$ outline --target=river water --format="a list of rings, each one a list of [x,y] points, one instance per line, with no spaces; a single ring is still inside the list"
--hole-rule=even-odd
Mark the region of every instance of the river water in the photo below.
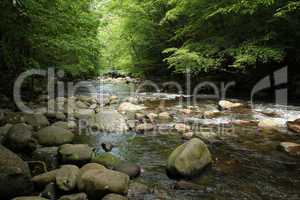
[[[176,134],[156,134],[138,135],[132,131],[125,134],[112,133],[108,134],[104,133],[100,133],[92,136],[81,136],[78,141],[87,143],[96,148],[96,151],[102,152],[101,145],[102,142],[110,142],[116,145],[112,153],[127,161],[139,164],[144,169],[144,173],[136,180],[146,184],[155,190],[155,193],[144,197],[144,199],[182,199],[233,200],[300,200],[300,159],[288,155],[278,149],[278,143],[287,141],[300,143],[300,135],[290,132],[284,128],[278,132],[265,133],[258,131],[256,126],[230,126],[231,132],[227,134],[223,134],[218,133],[220,124],[228,124],[230,121],[238,119],[248,120],[269,118],[258,111],[279,113],[280,117],[272,118],[280,124],[284,125],[287,120],[292,120],[300,118],[300,107],[290,106],[279,106],[267,103],[256,104],[253,113],[224,116],[213,119],[197,119],[199,123],[206,125],[211,128],[214,128],[215,132],[211,140],[209,139],[205,140],[213,156],[214,164],[201,175],[189,181],[199,185],[199,189],[193,190],[186,189],[182,190],[174,189],[174,185],[176,181],[167,177],[165,170],[166,163],[169,155],[176,147],[184,142],[180,135]],[[132,85],[123,84],[101,83],[102,84],[95,83],[97,86],[98,94],[105,95],[117,95],[121,98],[126,98],[132,90]],[[198,102],[197,106],[204,110],[217,110],[217,101],[209,100],[202,100]],[[165,101],[166,109],[171,111],[173,108],[180,107],[177,101],[171,99]],[[158,106],[157,102],[148,102],[147,107],[151,110],[155,110]],[[149,93],[148,96],[153,96],[158,95]],[[181,121],[180,117],[176,120]]]

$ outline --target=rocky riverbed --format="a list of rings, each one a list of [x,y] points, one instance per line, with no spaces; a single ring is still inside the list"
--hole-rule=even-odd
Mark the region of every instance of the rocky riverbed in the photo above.
[[[31,114],[4,110],[1,120],[0,137],[1,142],[0,149],[0,198],[20,200],[58,199],[62,200],[109,199],[259,199],[300,199],[300,193],[300,114],[300,107],[286,107],[269,104],[256,104],[253,108],[248,102],[237,100],[200,100],[192,105],[189,96],[163,93],[133,93],[135,80],[126,78],[122,79],[109,79],[93,82],[98,90],[95,95],[81,89],[79,94],[73,97],[59,97],[51,100],[46,96],[41,96],[33,102],[29,103],[35,112]],[[45,108],[49,105],[53,105],[56,112],[50,112]]]

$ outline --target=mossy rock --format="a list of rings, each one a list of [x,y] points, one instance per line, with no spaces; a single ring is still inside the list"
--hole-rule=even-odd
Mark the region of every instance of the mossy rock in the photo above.
[[[122,163],[122,160],[110,153],[102,153],[102,154],[94,156],[93,155],[92,162],[93,163],[97,163],[102,165],[109,169],[112,169],[116,167]]]

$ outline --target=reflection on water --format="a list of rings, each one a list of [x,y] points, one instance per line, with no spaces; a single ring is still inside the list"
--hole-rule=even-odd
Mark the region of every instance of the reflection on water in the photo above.
[[[214,158],[214,165],[199,177],[192,180],[200,186],[198,190],[178,190],[172,189],[175,181],[168,178],[165,172],[165,167],[167,159],[172,150],[185,141],[178,135],[138,135],[131,133],[122,135],[118,134],[108,134],[102,133],[92,136],[82,136],[78,138],[78,142],[85,142],[96,148],[97,153],[102,151],[100,144],[103,142],[110,142],[116,145],[112,152],[123,159],[134,163],[138,163],[145,171],[138,180],[145,183],[150,186],[165,189],[169,194],[171,199],[213,199],[226,200],[230,199],[239,200],[245,199],[254,200],[296,200],[300,199],[300,159],[291,157],[277,149],[278,144],[283,141],[291,141],[300,143],[300,136],[287,131],[278,133],[266,133],[258,132],[256,127],[249,127],[235,126],[235,133],[230,137],[218,137],[218,142],[212,142],[208,144]],[[288,120],[300,118],[300,107],[282,107],[269,104],[260,104],[256,106],[255,111],[266,111],[275,112],[280,114],[280,118],[275,119],[284,122]],[[125,86],[105,85],[100,87],[105,93],[114,94],[118,94],[119,89],[123,91]],[[198,106],[203,107],[204,110],[212,110],[216,108],[216,102],[210,101],[201,101]],[[238,118],[249,119],[260,119],[266,117],[256,112],[252,114],[235,116],[234,119]],[[233,120],[231,115],[230,117],[223,116],[216,120],[210,120],[211,124],[216,124]],[[151,195],[144,198],[147,199],[154,199]],[[174,102],[167,105],[175,106]]]

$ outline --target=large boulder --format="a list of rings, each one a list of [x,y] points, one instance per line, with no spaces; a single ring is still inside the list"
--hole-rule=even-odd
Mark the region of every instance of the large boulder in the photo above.
[[[8,132],[4,144],[5,142],[5,146],[6,146],[15,152],[31,152],[35,150],[37,145],[37,141],[32,136],[32,132],[29,127],[25,124],[16,124],[11,127]]]
[[[49,121],[48,120],[44,115],[40,114],[24,114],[24,121],[28,124],[32,126],[33,128],[37,130],[41,128],[45,127],[49,125]]]
[[[85,144],[67,144],[60,146],[59,150],[58,150],[60,158],[63,163],[84,164],[88,162],[92,159],[93,153],[92,148]]]
[[[79,175],[79,169],[77,166],[71,165],[64,165],[59,169],[53,170],[37,176],[33,177],[32,180],[38,187],[43,187],[53,182],[57,185],[60,190],[68,192],[74,190],[76,187],[76,182]]]
[[[141,111],[145,109],[145,107],[140,105],[136,105],[128,102],[125,102],[121,104],[118,109],[119,112],[136,112]]]
[[[96,114],[94,118],[90,124],[92,127],[96,128],[100,131],[111,132],[115,132],[122,133],[127,131],[128,129],[128,127],[125,119],[121,114],[116,111],[110,110],[104,110]]]
[[[77,182],[78,189],[83,192],[85,192],[93,199],[101,198],[107,194],[113,193],[120,194],[127,194],[128,190],[129,182],[129,176],[123,173],[114,171],[107,169],[100,165],[98,167],[96,164],[90,165],[92,164],[88,164],[88,166],[84,166],[80,171],[80,175]]]
[[[47,146],[57,146],[65,144],[70,143],[72,142],[74,138],[74,134],[68,130],[58,127],[54,126],[50,126],[40,130],[36,135],[37,138],[39,143],[42,145]]]
[[[0,146],[0,199],[9,199],[17,196],[26,195],[32,192],[33,186],[31,181],[31,177],[29,168],[27,164],[20,158],[15,154],[1,145]]]
[[[196,175],[197,175],[208,165],[212,162],[212,158],[210,153],[206,145],[202,140],[195,138],[191,140],[176,148],[171,154],[168,159],[167,169],[168,175],[172,176],[171,177],[175,176],[190,177]]]

